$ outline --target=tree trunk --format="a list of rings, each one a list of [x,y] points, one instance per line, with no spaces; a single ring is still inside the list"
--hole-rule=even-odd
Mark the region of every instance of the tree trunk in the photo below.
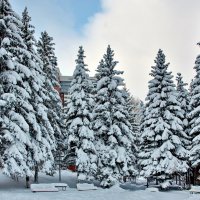
[[[158,174],[156,174],[156,185],[158,185]]]
[[[193,178],[194,176],[193,184],[196,185],[196,166],[193,170]]]
[[[191,188],[191,179],[190,168],[188,171],[188,180],[189,188]]]
[[[39,168],[38,170],[38,165],[36,165],[35,168],[34,183],[38,183],[38,174]]]
[[[26,188],[30,188],[30,183],[29,180],[30,182],[30,177],[28,176],[26,176]]]
[[[149,186],[149,182],[147,177],[147,189]]]

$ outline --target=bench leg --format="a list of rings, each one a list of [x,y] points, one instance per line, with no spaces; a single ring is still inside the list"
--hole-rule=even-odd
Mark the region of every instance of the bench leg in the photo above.
[[[63,189],[61,190],[66,191],[66,187],[65,186],[61,188]]]

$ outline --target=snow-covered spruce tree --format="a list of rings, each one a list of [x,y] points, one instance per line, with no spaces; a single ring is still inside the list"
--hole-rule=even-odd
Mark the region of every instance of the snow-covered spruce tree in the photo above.
[[[131,129],[131,125],[128,119],[128,113],[127,109],[125,105],[125,100],[123,96],[123,90],[119,87],[124,85],[123,80],[119,75],[124,73],[115,69],[117,62],[113,60],[114,53],[108,45],[107,51],[100,63],[97,69],[96,78],[97,79],[95,100],[94,113],[94,130],[97,134],[96,139],[96,148],[98,152],[98,170],[97,179],[99,179],[102,187],[110,187],[120,180],[125,176],[133,175],[136,173],[135,166],[132,165],[134,157],[132,149],[133,134]]]
[[[77,175],[78,181],[85,180],[91,180],[93,179],[97,169],[96,163],[97,161],[96,151],[93,143],[94,139],[94,133],[92,129],[92,114],[91,116],[92,111],[93,97],[91,94],[92,88],[92,83],[89,78],[88,71],[84,62],[84,51],[82,47],[80,47],[78,53],[78,57],[76,61],[76,66],[75,70],[73,74],[73,79],[71,83],[70,88],[69,95],[70,95],[68,103],[66,109],[66,126],[68,138],[67,139],[68,152],[74,149],[70,149],[75,147]]]
[[[134,133],[135,132],[139,132],[141,120],[142,116],[143,102],[139,99],[133,97],[130,93],[131,92],[128,92],[128,96],[129,96],[127,101],[128,105],[128,109],[130,116],[130,120],[129,120],[133,128]]]
[[[184,87],[188,84],[183,82],[183,78],[181,74],[182,73],[177,73],[177,77],[176,78],[177,84],[176,89],[178,93],[178,101],[180,102],[181,112],[183,113],[183,117],[181,119],[183,123],[183,132],[185,133],[181,139],[186,149],[189,151],[190,147],[189,127],[188,120],[189,107],[190,97],[188,90]],[[188,155],[189,157],[189,153],[188,151]]]
[[[1,96],[0,97],[0,147],[1,145],[0,152],[0,165],[1,169],[3,166],[3,162],[2,157],[4,152],[3,148],[4,146],[2,142],[2,138],[4,127],[4,121],[3,119],[4,113],[6,109],[7,105],[7,101],[3,100]],[[0,88],[0,94],[3,94],[3,86],[1,83]]]
[[[181,173],[186,173],[188,168],[187,161],[186,163],[187,152],[181,139],[185,134],[183,131],[183,125],[182,121],[183,115],[180,105],[177,99],[177,93],[172,79],[173,77],[171,73],[172,72],[168,72],[168,64],[165,63],[165,56],[161,50],[159,50],[155,61],[155,66],[153,66],[150,75],[154,78],[149,81],[149,91],[147,96],[142,127],[142,142],[140,151],[141,165],[142,169],[141,174],[147,177],[155,178],[160,181],[164,180],[168,178],[172,178],[174,174]]]
[[[134,124],[134,120],[136,112],[135,114],[134,112],[134,101],[133,97],[130,93],[128,89],[125,87],[123,87],[123,96],[126,100],[126,104],[129,115],[129,121],[131,124],[133,128]]]
[[[2,144],[1,149],[3,149],[2,155],[4,172],[6,174],[13,177],[24,176],[28,176],[32,175],[31,169],[32,165],[32,160],[31,155],[32,147],[28,117],[34,112],[33,108],[29,101],[31,98],[29,87],[24,80],[29,78],[32,72],[21,62],[23,57],[29,57],[26,46],[21,37],[21,31],[20,29],[22,25],[19,17],[12,9],[8,0],[0,0],[0,70],[0,99],[8,106],[5,112],[1,112],[1,117],[3,120],[3,130],[1,130],[1,140]]]
[[[23,64],[29,68],[31,72],[29,79],[24,80],[29,87],[29,91],[31,95],[31,99],[29,100],[35,111],[33,115],[29,116],[28,120],[30,121],[30,131],[32,142],[33,150],[32,155],[34,164],[35,174],[35,182],[38,182],[38,170],[40,169],[48,173],[51,172],[54,164],[54,160],[52,152],[54,151],[56,146],[55,141],[55,131],[53,127],[49,118],[49,113],[52,108],[48,105],[51,103],[51,99],[50,95],[53,95],[45,87],[47,79],[46,75],[43,71],[43,64],[38,55],[36,51],[36,41],[34,37],[34,27],[30,24],[31,18],[28,13],[27,9],[26,7],[22,14],[22,37],[27,47],[28,52],[29,56],[23,57]]]
[[[43,63],[43,70],[46,76],[45,87],[49,92],[48,96],[50,100],[50,101],[46,102],[45,105],[48,109],[48,117],[53,128],[57,146],[57,152],[53,155],[57,156],[58,155],[60,151],[64,151],[63,140],[64,139],[66,130],[64,124],[64,116],[62,104],[61,99],[59,95],[60,86],[59,81],[58,71],[57,64],[57,59],[54,52],[54,47],[53,38],[49,36],[47,32],[45,31],[41,33],[41,37],[39,41],[38,42],[37,49],[41,59]]]
[[[40,41],[39,39],[38,44],[38,52],[44,64],[44,71],[47,75],[54,87],[60,87],[58,76],[57,59],[55,55],[55,47],[54,49],[55,43],[53,43],[53,37],[50,37],[46,31],[45,31],[41,33]]]
[[[142,101],[137,98],[134,98],[126,88],[125,90],[125,94],[127,94],[127,101],[126,99],[127,108],[129,116],[129,119],[128,119],[131,124],[134,140],[132,143],[133,145],[133,151],[136,157],[136,164],[138,169],[140,169],[140,164],[138,154],[140,151],[141,135],[140,128],[141,122],[143,115],[143,106],[144,106]]]
[[[132,138],[131,144],[132,146],[130,151],[129,154],[131,158],[132,162],[132,166],[134,166],[136,170],[137,167],[138,169],[138,159],[139,141],[140,134],[139,130],[140,124],[140,113],[141,111],[138,105],[135,100],[126,87],[123,87],[122,90],[122,94],[124,101],[122,102],[124,107],[126,118],[128,123],[130,123],[129,125],[132,135],[131,140]],[[129,171],[129,174],[126,174],[130,177],[135,177],[136,175],[136,171],[134,171],[134,168],[132,168],[133,172]],[[125,175],[124,180],[126,180],[126,176]],[[130,166],[131,166],[130,162],[129,165]],[[137,101],[137,102],[141,102],[139,101]]]
[[[3,86],[4,85],[0,84],[0,115],[0,148],[0,168],[3,168],[3,162],[4,164],[3,158],[6,146],[4,143],[5,141],[3,137],[6,130],[6,124],[8,128],[8,124],[5,123],[4,118],[6,112],[9,112],[9,110],[11,106],[11,104],[15,102],[14,96],[10,93],[4,95],[3,90]]]
[[[176,87],[178,94],[178,101],[180,102],[183,115],[182,122],[183,120],[183,131],[185,132],[185,136],[184,136],[180,139],[182,140],[185,147],[188,151],[187,160],[187,162],[189,166],[188,170],[188,174],[186,176],[186,184],[190,184],[191,183],[190,179],[191,169],[191,163],[189,159],[189,156],[191,148],[191,141],[192,139],[190,135],[190,119],[188,116],[191,110],[189,105],[191,98],[191,97],[188,90],[185,87],[187,84],[183,82],[183,78],[181,74],[182,73],[177,73],[177,78],[176,76],[177,83],[177,87]]]
[[[190,86],[191,89],[190,92],[191,99],[189,104],[190,110],[189,117],[190,135],[192,138],[190,155],[190,159],[192,166],[192,167],[196,168],[200,163],[200,144],[199,146],[200,140],[200,116],[200,90],[199,86],[200,82],[200,55],[198,55],[195,62],[195,66],[194,68],[196,72],[196,74]],[[194,175],[196,180],[196,170],[194,170],[195,174]]]

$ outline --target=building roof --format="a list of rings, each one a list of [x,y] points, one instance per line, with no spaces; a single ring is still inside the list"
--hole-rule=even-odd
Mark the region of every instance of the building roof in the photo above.
[[[60,81],[61,89],[61,93],[67,94],[69,90],[71,82],[73,78],[73,76],[60,76]],[[90,77],[91,80],[95,80],[95,78],[94,77]]]
[[[73,78],[73,76],[60,76],[60,81],[71,81]]]

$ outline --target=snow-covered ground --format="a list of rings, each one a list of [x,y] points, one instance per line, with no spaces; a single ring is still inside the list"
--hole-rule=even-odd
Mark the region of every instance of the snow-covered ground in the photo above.
[[[130,183],[122,186],[124,189],[118,186],[116,186],[110,189],[104,189],[98,188],[98,190],[86,191],[77,191],[76,186],[76,174],[69,171],[62,171],[62,182],[68,183],[69,187],[66,191],[52,192],[42,192],[32,193],[30,189],[25,189],[25,180],[19,180],[19,182],[16,182],[4,175],[0,171],[0,200],[200,200],[200,194],[195,194],[191,195],[188,191],[181,191],[159,192],[149,192],[144,190],[144,187],[134,185]],[[47,183],[58,182],[58,176],[56,175],[52,177],[41,174],[39,179],[40,183]]]

